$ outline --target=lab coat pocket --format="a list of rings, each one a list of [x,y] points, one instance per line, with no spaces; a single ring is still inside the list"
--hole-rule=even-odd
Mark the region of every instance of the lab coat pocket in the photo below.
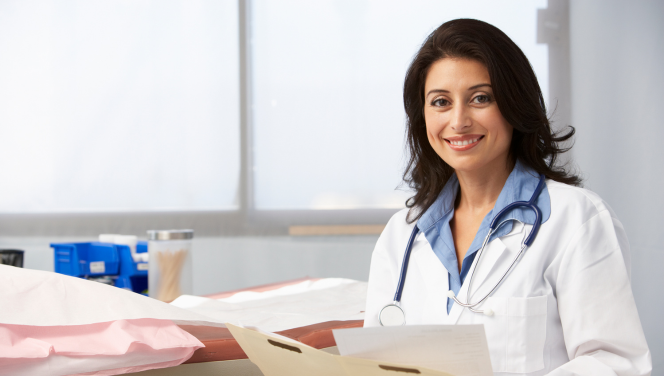
[[[495,314],[485,318],[484,323],[494,372],[530,373],[544,368],[544,347],[546,336],[547,296],[515,298],[508,298],[490,297],[484,305],[483,309],[491,308]]]

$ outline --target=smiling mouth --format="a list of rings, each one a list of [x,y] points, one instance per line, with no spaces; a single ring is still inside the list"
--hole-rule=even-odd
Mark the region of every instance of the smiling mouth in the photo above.
[[[449,140],[451,139],[444,139],[450,146],[452,150],[463,151],[468,150],[476,146],[479,141],[485,137],[482,135],[471,137],[463,137],[463,139]]]
[[[468,140],[459,141],[455,141],[447,140],[449,143],[455,146],[464,146],[478,142],[483,136],[481,136],[474,139]]]

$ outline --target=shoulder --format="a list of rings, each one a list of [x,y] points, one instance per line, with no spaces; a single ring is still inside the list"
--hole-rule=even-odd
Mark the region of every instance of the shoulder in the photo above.
[[[547,180],[547,188],[550,197],[552,214],[562,214],[569,218],[575,218],[586,221],[601,213],[606,212],[612,217],[616,217],[614,213],[607,203],[596,193],[587,189],[558,182],[551,180]]]
[[[629,243],[622,224],[608,204],[596,193],[590,190],[552,181],[547,181],[551,204],[551,218],[553,223],[548,230],[556,232],[550,242],[560,241],[565,244],[564,248],[569,250],[570,258],[585,258],[592,261],[581,262],[584,266],[608,256],[607,254],[618,250],[622,251],[624,263],[628,271],[631,264],[629,253]]]
[[[393,253],[396,249],[394,245],[405,245],[416,223],[417,222],[408,223],[407,218],[409,209],[405,208],[395,213],[389,220],[381,234],[375,248],[374,253],[378,252],[383,253]]]
[[[406,208],[404,208],[392,215],[385,228],[392,227],[407,226],[411,225],[411,229],[413,224],[415,223],[409,224],[407,221],[408,214],[410,209]]]
[[[403,234],[409,235],[416,224],[416,222],[408,223],[408,214],[410,209],[406,208],[399,211],[392,216],[388,222],[381,236],[385,235],[392,236],[403,236]]]

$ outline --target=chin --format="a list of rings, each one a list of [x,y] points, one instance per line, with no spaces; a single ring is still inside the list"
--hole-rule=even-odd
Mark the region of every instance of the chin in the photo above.
[[[459,171],[468,172],[480,170],[485,167],[486,167],[487,163],[482,163],[476,160],[459,160],[459,158],[453,158],[455,159],[450,161],[444,159],[446,163],[452,167],[455,171]]]
[[[441,158],[457,172],[467,173],[470,172],[485,172],[489,173],[504,167],[508,158],[507,154],[502,155],[489,155],[445,156],[448,158]]]

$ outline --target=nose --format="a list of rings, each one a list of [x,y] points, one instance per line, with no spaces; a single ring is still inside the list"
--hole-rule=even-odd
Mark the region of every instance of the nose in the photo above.
[[[456,131],[460,131],[471,126],[472,122],[468,112],[465,106],[455,106],[452,111],[451,115],[450,124],[451,128]]]

